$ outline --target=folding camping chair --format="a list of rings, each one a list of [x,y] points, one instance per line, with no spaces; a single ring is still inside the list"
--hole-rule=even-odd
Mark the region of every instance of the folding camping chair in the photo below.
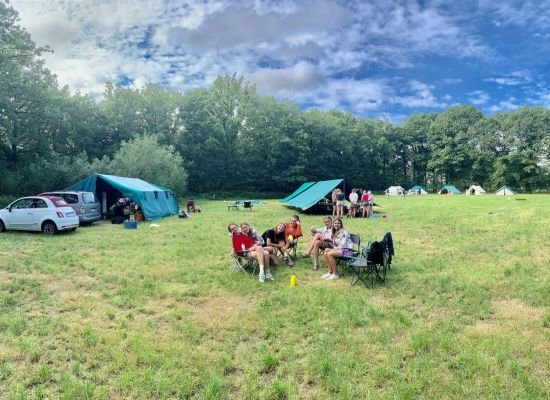
[[[248,200],[244,201],[243,202],[243,209],[246,210],[252,211],[253,204],[252,201]]]
[[[355,258],[348,263],[348,266],[355,276],[351,283],[352,287],[360,281],[368,288],[368,280],[373,288],[375,281],[382,281],[385,285],[386,274],[391,262],[391,257],[393,253],[393,243],[391,237],[391,233],[387,233],[381,241],[370,242],[368,247],[363,247],[360,257]]]
[[[361,242],[360,235],[354,234],[350,234],[350,238],[353,246],[351,250],[351,254],[346,256],[336,257],[337,265],[341,265],[342,262],[345,262],[344,266],[345,264],[347,267],[347,263],[356,258],[360,255],[361,249],[360,244]]]
[[[296,257],[297,249],[298,247],[299,237],[296,237],[293,239],[293,243],[288,249],[289,254],[292,253],[292,256],[295,257]]]
[[[247,270],[251,270],[251,274],[255,274],[258,269],[257,259],[246,254],[240,255],[231,248],[230,256],[232,261],[232,265],[230,271],[231,272],[235,272],[240,270],[246,274],[248,274]]]
[[[245,250],[255,244],[253,240],[242,234],[236,233],[231,236],[232,247],[230,252],[230,256],[232,260],[232,266],[230,272],[241,271],[248,275],[247,269],[251,269],[253,275],[258,268],[257,259],[251,256],[250,252]]]

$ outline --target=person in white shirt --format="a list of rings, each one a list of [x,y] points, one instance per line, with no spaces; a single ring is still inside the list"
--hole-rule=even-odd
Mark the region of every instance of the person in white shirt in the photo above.
[[[355,218],[357,209],[358,207],[359,196],[357,192],[358,189],[352,189],[352,190],[349,196],[350,205],[349,208],[348,217]]]
[[[332,236],[332,218],[329,216],[324,216],[323,219],[324,226],[321,228],[316,228],[312,225],[311,230],[312,234],[314,235],[309,246],[308,250],[302,254],[302,257],[307,258],[313,253],[313,263],[312,270],[318,270],[319,261],[318,261],[321,249],[325,250],[333,247]]]

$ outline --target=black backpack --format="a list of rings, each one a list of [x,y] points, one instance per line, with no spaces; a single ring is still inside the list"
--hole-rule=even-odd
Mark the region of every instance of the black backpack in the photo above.
[[[379,265],[382,265],[384,261],[384,246],[382,242],[374,241],[375,242],[371,242],[367,253],[367,260]]]

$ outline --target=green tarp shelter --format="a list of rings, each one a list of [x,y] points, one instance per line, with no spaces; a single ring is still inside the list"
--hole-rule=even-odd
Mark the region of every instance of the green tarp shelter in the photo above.
[[[322,199],[343,181],[343,179],[334,179],[336,180],[321,181],[317,182],[309,187],[309,188],[286,202],[286,205],[292,207],[299,208],[302,210],[306,210],[316,204]]]
[[[423,186],[419,185],[415,185],[408,190],[409,194],[418,194],[418,192],[419,190],[421,195],[425,195],[428,194]]]
[[[461,194],[461,192],[453,185],[446,185],[442,187],[439,192],[440,194],[444,193],[453,194]]]
[[[102,210],[105,213],[109,207],[117,202],[120,197],[127,197],[140,206],[146,220],[158,219],[165,216],[174,215],[179,212],[179,207],[171,190],[147,182],[137,178],[132,178],[101,174],[95,174],[63,190],[91,191],[95,193],[97,197],[102,204]]]
[[[283,199],[279,200],[279,202],[284,203],[295,197],[301,193],[308,189],[313,185],[316,183],[314,182],[305,182],[297,189],[292,193]]]

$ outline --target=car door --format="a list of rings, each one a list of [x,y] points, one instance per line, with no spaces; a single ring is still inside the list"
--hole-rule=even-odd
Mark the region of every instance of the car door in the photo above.
[[[27,215],[29,218],[27,228],[28,230],[39,231],[41,230],[42,222],[49,217],[52,213],[52,209],[48,207],[48,205],[44,199],[37,198],[33,200],[30,211]]]
[[[32,222],[33,215],[31,207],[33,203],[33,198],[24,198],[14,202],[11,206],[11,210],[6,214],[6,218],[5,225],[8,230],[28,230]]]

